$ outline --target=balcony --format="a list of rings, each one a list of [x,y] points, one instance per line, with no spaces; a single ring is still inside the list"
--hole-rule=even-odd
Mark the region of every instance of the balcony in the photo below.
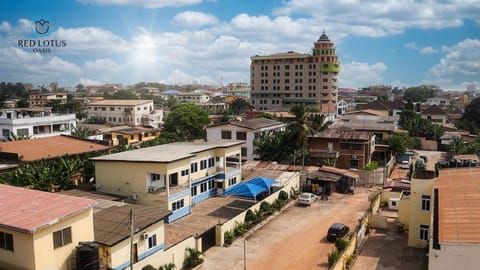
[[[308,155],[312,157],[319,158],[325,158],[332,159],[339,158],[340,154],[340,152],[336,151],[323,150],[317,149],[309,149],[308,151]]]
[[[147,186],[147,191],[148,193],[157,194],[164,193],[166,192],[166,188],[165,186],[163,187],[151,186]]]

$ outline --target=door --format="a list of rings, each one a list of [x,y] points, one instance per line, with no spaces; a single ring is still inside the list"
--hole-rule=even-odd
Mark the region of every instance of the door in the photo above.
[[[133,263],[139,262],[138,261],[138,252],[137,243],[133,244],[133,250],[132,248],[133,256]]]

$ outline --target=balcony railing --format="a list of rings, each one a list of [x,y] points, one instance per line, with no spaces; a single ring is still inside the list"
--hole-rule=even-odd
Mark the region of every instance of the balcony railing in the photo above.
[[[313,157],[322,158],[339,158],[340,154],[340,152],[336,151],[323,150],[309,149],[308,152],[309,155]]]
[[[165,193],[166,191],[166,187],[149,186],[147,186],[147,192],[150,193],[156,194],[161,193]]]

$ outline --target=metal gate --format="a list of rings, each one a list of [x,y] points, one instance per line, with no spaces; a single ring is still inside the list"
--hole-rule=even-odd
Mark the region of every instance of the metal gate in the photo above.
[[[202,240],[202,253],[206,251],[213,246],[215,246],[216,242],[216,228],[214,225],[213,227],[209,229],[202,234],[200,236]]]

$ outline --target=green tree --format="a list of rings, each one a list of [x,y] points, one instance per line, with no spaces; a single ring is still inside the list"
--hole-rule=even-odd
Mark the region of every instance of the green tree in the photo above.
[[[164,133],[174,137],[178,141],[192,141],[192,140],[205,138],[206,133],[205,128],[210,122],[207,112],[199,106],[191,103],[180,103],[169,112],[165,118],[163,131],[159,137],[164,137]]]
[[[106,99],[138,99],[136,93],[128,89],[122,89],[111,95],[105,92],[104,97]]]
[[[229,109],[234,115],[238,115],[242,113],[244,113],[252,109],[254,107],[242,98],[236,97],[233,101],[229,103]]]
[[[308,117],[308,121],[310,121],[313,133],[320,132],[318,131],[323,131],[329,128],[332,123],[333,125],[333,121],[329,121],[325,120],[327,119],[325,114],[310,114]]]
[[[290,160],[294,149],[290,143],[290,135],[286,132],[279,132],[274,134],[262,136],[258,138],[254,141],[255,150],[254,153],[259,156],[260,160],[266,160],[271,161],[284,162]]]
[[[411,148],[414,144],[413,140],[408,134],[404,133],[394,133],[393,135],[385,137],[385,142],[390,146],[390,150],[391,150],[393,154],[398,154],[403,153],[405,152],[407,148]]]
[[[447,147],[449,151],[449,152],[452,156],[465,153],[466,149],[466,145],[464,140],[460,137],[454,136],[450,142]]]
[[[471,133],[478,134],[480,130],[480,97],[476,97],[478,98],[473,99],[470,104],[467,105],[458,125],[459,128],[463,128],[469,130]]]
[[[88,138],[90,134],[90,130],[86,127],[82,126],[83,127],[77,127],[72,130],[71,135],[71,136],[83,139],[87,139]]]
[[[30,106],[28,101],[29,100],[25,98],[21,98],[21,99],[17,101],[17,107],[20,108],[28,108]]]
[[[414,86],[416,87],[412,87],[405,89],[403,97],[404,100],[410,100],[413,102],[422,102],[426,101],[427,98],[430,98],[435,96],[435,91],[433,88],[426,86]]]

